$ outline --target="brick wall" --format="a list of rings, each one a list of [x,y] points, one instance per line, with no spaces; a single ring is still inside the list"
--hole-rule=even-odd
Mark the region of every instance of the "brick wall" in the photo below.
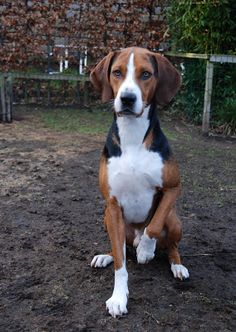
[[[40,2],[36,1],[25,1],[19,0],[15,1],[5,0],[0,3],[0,71],[26,67],[30,64],[34,65],[47,62],[49,53],[52,62],[59,61],[59,57],[65,57],[65,49],[61,46],[67,46],[68,52],[68,59],[73,63],[77,63],[80,56],[86,49],[93,62],[100,58],[110,50],[133,45],[145,47],[156,50],[168,47],[164,35],[166,30],[165,11],[168,4],[168,0],[156,1],[126,1],[122,0],[112,1],[63,1],[53,1],[44,0]]]

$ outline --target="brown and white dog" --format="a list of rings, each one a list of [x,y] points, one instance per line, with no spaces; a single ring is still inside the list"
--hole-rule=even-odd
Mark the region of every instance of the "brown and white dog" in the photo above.
[[[175,278],[185,279],[189,277],[188,269],[181,264],[178,246],[182,231],[181,224],[176,214],[175,207],[176,200],[180,193],[180,179],[178,167],[167,141],[160,128],[156,110],[157,104],[167,104],[174,96],[178,90],[181,82],[179,74],[175,68],[167,59],[160,55],[139,47],[132,47],[123,50],[109,53],[91,72],[91,81],[97,91],[101,92],[103,101],[114,99],[114,119],[110,129],[100,162],[99,182],[101,191],[106,201],[106,207],[104,220],[106,228],[109,234],[112,249],[111,253],[95,256],[91,263],[91,267],[105,267],[114,261],[115,275],[114,289],[111,298],[106,301],[106,306],[110,314],[114,317],[127,313],[128,281],[128,274],[126,268],[126,244],[136,247],[137,259],[138,263],[143,264],[147,263],[154,258],[156,246],[167,249],[172,272]]]

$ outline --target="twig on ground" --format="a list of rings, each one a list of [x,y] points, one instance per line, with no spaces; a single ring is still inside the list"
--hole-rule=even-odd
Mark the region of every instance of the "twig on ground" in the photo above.
[[[144,313],[155,321],[158,326],[160,323],[160,321],[159,321],[150,313],[146,311]]]
[[[232,254],[236,254],[236,251],[224,252],[219,252],[215,251],[217,252],[208,253],[204,253],[190,254],[181,255],[184,257],[192,257],[207,256],[223,255]]]

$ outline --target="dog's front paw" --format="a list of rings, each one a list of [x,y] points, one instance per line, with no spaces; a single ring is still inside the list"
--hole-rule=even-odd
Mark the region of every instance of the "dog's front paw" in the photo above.
[[[153,239],[149,237],[146,233],[146,227],[142,236],[138,246],[136,250],[137,254],[137,260],[139,264],[143,264],[147,263],[154,258],[156,246],[156,239]]]
[[[91,267],[99,268],[104,267],[105,267],[111,263],[113,262],[113,256],[106,254],[100,254],[102,255],[98,255],[94,256],[94,257],[91,263]]]
[[[128,292],[127,290],[127,294],[122,292],[123,293],[118,294],[118,293],[112,295],[112,297],[106,301],[106,307],[110,315],[114,317],[121,316],[128,313],[127,306],[127,300]]]
[[[171,266],[171,270],[175,278],[178,278],[182,280],[185,279],[189,278],[189,274],[188,269],[184,266],[180,264],[176,264],[172,263]]]

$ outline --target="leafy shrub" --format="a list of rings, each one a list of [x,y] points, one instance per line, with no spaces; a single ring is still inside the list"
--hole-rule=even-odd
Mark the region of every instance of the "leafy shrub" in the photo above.
[[[177,107],[184,114],[188,121],[198,124],[201,122],[201,114],[203,109],[204,97],[205,73],[205,63],[203,60],[195,59],[194,61],[191,59],[185,59],[183,62],[184,69],[182,69],[182,87],[172,107],[172,109]]]
[[[206,1],[180,0],[172,0],[167,14],[172,50],[183,52],[192,52],[210,54],[236,54],[236,36],[235,32],[236,26],[235,18],[236,12],[236,2],[233,0],[212,0]],[[230,65],[228,64],[221,65],[214,64],[214,76],[212,102],[212,114],[213,126],[223,126],[227,123],[227,132],[230,126],[230,132],[235,131],[236,103],[236,71],[235,64]],[[206,64],[204,60],[189,59],[183,59],[184,68],[183,73],[183,87],[175,102],[175,107],[178,106],[184,113],[189,120],[195,123],[200,123],[203,111],[205,76]]]
[[[235,64],[215,64],[214,69],[214,79],[213,86],[214,86],[212,98],[212,122],[214,127],[219,127],[219,131],[225,128],[224,132],[227,134],[233,134],[236,130],[236,68]]]

